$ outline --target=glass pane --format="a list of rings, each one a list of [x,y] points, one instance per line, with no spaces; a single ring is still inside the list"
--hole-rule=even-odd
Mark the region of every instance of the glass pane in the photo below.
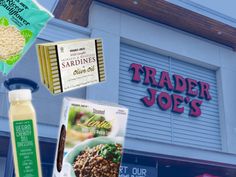
[[[9,147],[9,138],[4,136],[0,136],[0,148],[1,146],[0,151],[0,158],[6,158],[7,156],[8,151]]]
[[[56,141],[54,142],[42,142],[41,140],[40,145],[40,152],[41,156],[42,166],[43,177],[51,177],[52,175],[53,166],[55,157]]]
[[[6,164],[7,156],[9,148],[12,148],[10,147],[9,146],[9,137],[1,136],[0,137],[0,177],[3,177],[5,172],[5,168]]]

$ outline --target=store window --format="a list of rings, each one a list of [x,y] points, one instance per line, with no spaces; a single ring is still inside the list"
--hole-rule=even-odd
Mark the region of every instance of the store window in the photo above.
[[[41,156],[42,166],[43,177],[51,177],[52,175],[53,166],[55,158],[56,141],[49,141],[44,140],[40,141],[40,152]]]
[[[216,71],[192,64],[167,56],[125,44],[121,44],[120,55],[119,103],[128,107],[130,111],[128,124],[127,137],[135,138],[157,142],[161,142],[205,149],[221,151],[222,149],[221,141],[220,122],[218,104],[218,97],[217,86]],[[174,80],[172,77],[174,74],[182,76],[184,78],[190,78],[196,81],[201,81],[209,84],[210,88],[208,89],[211,99],[200,99],[202,102],[200,109],[201,113],[198,117],[190,116],[190,99],[197,99],[196,97],[192,97],[187,95],[186,91],[179,93],[167,90],[166,87],[162,88],[155,87],[144,83],[144,73],[140,72],[140,82],[132,82],[132,78],[134,73],[130,68],[133,63],[143,66],[154,68],[156,72],[155,77],[158,82],[159,80],[161,72],[164,71],[169,75],[172,85],[174,85]],[[161,109],[155,98],[154,100],[155,104],[152,106],[144,105],[141,99],[149,95],[148,90],[149,88],[156,89],[158,96],[161,92],[165,92],[169,95],[177,94],[187,99],[178,107],[183,107],[185,110],[180,113],[173,112],[171,105],[169,109],[165,110]],[[137,148],[134,145],[133,149]]]
[[[3,177],[4,176],[4,172],[6,167],[7,160],[7,156],[9,147],[9,137],[5,136],[0,136],[1,141],[0,144],[4,144],[4,146],[1,146],[0,151],[0,177]]]
[[[133,176],[152,177],[232,177],[236,175],[236,171],[228,166],[213,165],[209,165],[209,162],[205,163],[200,161],[196,162],[196,161],[190,159],[178,158],[167,156],[163,156],[159,157],[154,155],[147,156],[142,153],[135,152],[137,154],[126,152],[123,157],[122,163],[120,171],[121,177]]]
[[[125,153],[124,153],[121,166],[120,169],[120,176],[118,177],[128,177],[132,176],[149,177],[158,177],[158,163],[156,159],[152,157],[147,157],[140,155],[136,155]]]
[[[196,163],[182,160],[162,159],[158,159],[158,164],[159,164],[158,168],[159,172],[159,176],[157,177],[232,177],[236,175],[236,171],[235,170],[230,168],[231,167],[222,167],[215,165],[209,165],[205,163]]]

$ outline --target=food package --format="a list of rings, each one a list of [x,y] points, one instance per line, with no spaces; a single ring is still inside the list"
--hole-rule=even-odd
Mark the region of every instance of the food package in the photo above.
[[[128,109],[121,106],[109,104],[104,104],[100,102],[93,102],[85,100],[70,98],[66,97],[63,102],[63,106],[61,116],[61,122],[60,126],[54,166],[53,177],[86,177],[90,176],[105,177],[118,177],[122,154],[122,150],[124,143],[124,138],[128,114]]]
[[[33,43],[36,38],[48,21],[48,20],[52,18],[52,14],[38,4],[36,0],[0,0],[0,70],[4,75],[8,74],[15,65],[22,57],[27,51]]]
[[[73,40],[50,43],[37,44],[38,61],[40,68],[41,77],[41,81],[52,94],[57,94],[68,91],[76,89],[93,84],[105,81],[105,73],[103,53],[102,40],[100,39],[82,39],[78,40]]]

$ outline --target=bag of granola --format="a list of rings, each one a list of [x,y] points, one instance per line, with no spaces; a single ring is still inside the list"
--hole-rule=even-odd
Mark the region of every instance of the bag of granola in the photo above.
[[[8,74],[27,51],[33,43],[39,34],[48,21],[52,18],[52,14],[44,8],[38,4],[36,0],[0,0],[0,70],[4,74]]]

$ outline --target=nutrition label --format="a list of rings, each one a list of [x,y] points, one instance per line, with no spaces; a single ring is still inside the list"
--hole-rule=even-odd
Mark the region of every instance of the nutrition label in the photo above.
[[[38,167],[37,160],[35,143],[34,134],[33,124],[32,120],[24,120],[22,121],[14,121],[13,125],[14,127],[15,143],[17,155],[18,168],[20,177],[38,177]]]

